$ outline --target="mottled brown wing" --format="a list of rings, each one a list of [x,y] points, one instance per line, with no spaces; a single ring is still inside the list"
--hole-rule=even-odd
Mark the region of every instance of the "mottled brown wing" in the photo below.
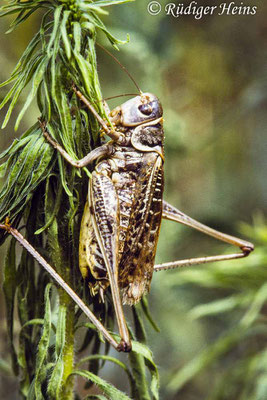
[[[161,157],[157,157],[155,163],[144,171],[143,176],[141,175],[135,191],[135,200],[133,203],[132,212],[124,249],[124,253],[119,266],[119,281],[123,294],[123,302],[127,304],[133,304],[139,301],[143,294],[145,294],[149,289],[152,277],[155,257],[162,215],[163,179],[163,163]]]
[[[94,171],[89,186],[88,200],[91,211],[92,224],[97,241],[101,250],[108,273],[109,278],[111,281],[113,275],[117,280],[118,272],[118,265],[117,258],[118,260],[119,224],[119,204],[116,191],[112,181],[109,177],[103,174],[100,174]]]
[[[122,307],[118,281],[119,227],[120,227],[119,208],[119,201],[115,187],[111,179],[104,173],[100,173],[94,171],[90,182],[88,198],[92,219],[92,223],[98,244],[101,250],[108,274],[109,281],[118,325],[121,338],[121,346],[126,349],[130,349],[130,339]]]

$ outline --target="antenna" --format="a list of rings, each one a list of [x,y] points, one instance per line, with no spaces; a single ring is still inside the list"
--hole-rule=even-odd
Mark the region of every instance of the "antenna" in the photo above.
[[[138,90],[139,94],[142,95],[142,91],[141,90],[137,84],[133,77],[123,64],[108,50],[98,43],[96,43],[98,47],[99,47],[104,51],[110,56],[114,59],[114,61],[118,63],[121,68],[125,71],[134,84]]]
[[[140,94],[138,93],[139,94],[135,93],[128,93],[126,94],[122,94],[109,97],[103,99],[100,101],[105,101],[121,97],[126,96],[136,96]]]

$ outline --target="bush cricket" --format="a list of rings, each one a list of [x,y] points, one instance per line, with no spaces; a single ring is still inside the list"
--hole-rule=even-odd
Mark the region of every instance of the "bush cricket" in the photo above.
[[[163,110],[159,99],[151,93],[144,93],[138,88],[140,94],[117,107],[109,113],[111,125],[102,119],[74,84],[73,89],[81,102],[85,104],[94,115],[105,133],[110,137],[110,141],[95,149],[77,162],[50,136],[46,122],[40,120],[41,129],[48,142],[59,152],[64,159],[74,167],[81,168],[95,161],[95,167],[89,182],[88,197],[85,207],[80,230],[79,264],[82,275],[88,282],[91,294],[104,301],[105,290],[110,286],[119,332],[121,339],[119,344],[86,305],[60,276],[15,228],[11,226],[8,220],[0,226],[18,240],[72,298],[111,345],[119,351],[131,351],[131,341],[124,315],[122,304],[135,305],[149,290],[153,272],[179,267],[240,258],[247,256],[254,248],[253,244],[210,228],[191,218],[163,200],[164,182],[163,170],[164,156]],[[162,218],[181,223],[227,243],[239,247],[241,252],[227,255],[193,258],[154,265],[156,250]]]

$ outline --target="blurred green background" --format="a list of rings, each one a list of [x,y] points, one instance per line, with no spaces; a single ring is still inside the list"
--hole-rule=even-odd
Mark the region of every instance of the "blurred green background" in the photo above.
[[[154,275],[149,301],[153,316],[161,330],[158,334],[148,325],[148,343],[153,351],[161,376],[161,398],[186,400],[205,399],[245,400],[249,399],[262,400],[267,399],[267,335],[266,312],[267,307],[266,258],[267,226],[264,217],[267,207],[267,187],[266,183],[267,163],[266,150],[267,56],[267,6],[263,1],[251,0],[245,3],[258,7],[256,16],[207,16],[197,21],[193,16],[170,17],[163,12],[154,17],[147,12],[148,1],[138,0],[133,3],[112,7],[106,21],[109,28],[116,36],[123,39],[130,33],[130,42],[120,48],[120,52],[113,51],[134,77],[141,89],[155,93],[161,99],[164,111],[166,143],[165,182],[165,199],[194,218],[219,230],[246,238],[256,244],[256,251],[247,259],[188,269],[161,272]],[[231,248],[172,222],[163,222],[157,257],[157,263],[188,257],[232,252]],[[17,30],[4,36],[11,19],[2,18],[0,28],[1,39],[0,56],[1,62],[0,81],[8,78],[19,56],[40,25],[36,14]],[[127,76],[107,54],[98,48],[99,73],[104,97],[137,91]],[[33,106],[24,119],[19,132],[14,133],[14,118],[0,135],[0,143],[2,150],[36,120],[39,111]],[[0,399],[16,399],[16,385],[3,366],[0,381]],[[8,360],[5,330],[3,298],[0,294],[0,358]],[[103,370],[103,377],[122,388],[116,368]],[[220,1],[201,1],[200,5],[219,5]],[[123,102],[123,98],[109,101],[111,108]],[[99,33],[97,41],[110,48]],[[26,97],[25,93],[19,104],[20,108]],[[7,92],[3,88],[1,98]],[[167,2],[161,1],[162,9]]]

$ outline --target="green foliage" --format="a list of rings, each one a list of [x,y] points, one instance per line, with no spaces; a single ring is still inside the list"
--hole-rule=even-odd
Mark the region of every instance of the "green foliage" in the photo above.
[[[120,52],[120,60],[130,68],[141,88],[157,94],[163,102],[166,138],[165,198],[191,215],[228,233],[235,232],[235,222],[241,219],[249,220],[254,209],[266,210],[266,153],[263,146],[266,123],[265,101],[266,59],[264,51],[265,2],[254,0],[259,9],[256,16],[215,16],[198,21],[191,17],[167,18],[163,12],[155,17],[146,12],[146,2],[136,2],[130,16],[127,7],[113,7],[112,31],[121,37],[126,30],[135,39]],[[150,303],[161,330],[161,335],[150,334],[149,342],[161,367],[161,399],[266,400],[266,272],[266,223],[258,216],[254,227],[242,226],[242,231],[255,245],[256,249],[248,259],[154,275],[150,297]],[[46,159],[42,161],[44,173],[38,174],[38,154],[32,144],[42,139],[39,125],[34,124],[35,137],[22,139],[13,143],[17,150],[4,153],[11,158],[1,169],[2,174],[9,168],[4,187],[9,194],[0,204],[1,223],[8,214],[13,224],[22,226],[29,215],[34,213],[25,230],[40,232],[39,236],[28,234],[29,240],[47,259],[56,252],[65,261],[58,266],[66,276],[65,266],[69,268],[73,277],[72,287],[83,297],[82,282],[74,267],[78,233],[77,226],[86,191],[76,171],[65,165],[45,141],[39,149]],[[89,148],[99,144],[97,124],[85,110],[77,107],[70,88],[74,76],[84,94],[89,98],[84,50],[73,62],[75,45],[77,52],[85,39],[78,32],[90,32],[94,38],[96,28],[112,40],[112,35],[103,24],[107,7],[85,12],[92,18],[80,21],[66,2],[14,2],[2,12],[22,12],[11,26],[11,30],[41,3],[43,12],[50,12],[45,32],[37,32],[31,43],[30,56],[43,46],[45,50],[52,34],[54,7],[64,6],[59,18],[61,39],[55,65],[64,57],[70,67],[66,67],[68,82],[63,91],[67,96],[56,101],[50,90],[52,71],[39,86],[44,94],[39,105],[50,124],[50,132],[63,144],[61,123],[68,129],[69,117],[60,118],[56,108],[72,103],[72,123],[75,136],[74,145],[66,134],[66,144],[77,157],[84,156]],[[5,288],[8,310],[8,330],[14,369],[21,373],[21,391],[34,399],[34,379],[27,374],[35,368],[29,361],[36,354],[44,323],[43,299],[48,277],[43,271],[33,275],[33,266],[24,254],[18,270],[15,261],[14,242],[6,253]],[[121,375],[130,381],[132,398],[138,398],[138,389],[144,397],[151,393],[151,382],[144,379],[144,369],[150,364],[135,353],[128,361],[108,356],[93,325],[84,321],[77,322],[80,313],[75,309],[76,370],[86,369],[96,376],[102,373],[106,377],[121,367]],[[222,248],[172,223],[163,223],[158,252],[159,262],[196,255],[220,254]],[[69,329],[58,323],[57,304],[61,303],[61,318],[66,314],[66,324],[71,326],[69,306],[64,309],[62,297],[53,290],[50,302],[52,311],[49,352],[45,361],[46,383],[43,388],[47,394],[47,384],[59,359],[54,376],[61,376],[60,343],[68,344]],[[98,58],[102,87],[108,95],[131,91],[131,85],[116,64],[107,62],[107,56],[99,51]],[[91,304],[108,328],[113,331],[113,318],[111,306],[108,302],[104,308]],[[136,310],[134,320],[136,340],[145,342],[146,336]],[[24,98],[18,90],[26,86],[22,85],[19,80],[6,104]],[[19,294],[19,325],[11,314]],[[144,387],[136,388],[133,383],[142,369]],[[10,366],[0,359],[0,371],[10,376]],[[108,399],[108,394],[88,394],[85,399]],[[12,63],[10,51],[2,50],[2,56],[8,66]],[[19,40],[9,39],[15,54],[20,53]],[[18,171],[25,183],[16,189],[14,178]],[[36,71],[40,59],[34,57],[29,76]],[[24,145],[30,149],[29,156],[21,163]],[[6,83],[16,83],[20,73],[15,72]],[[35,174],[27,175],[27,162],[34,168]],[[52,379],[50,390],[57,392],[56,379]],[[36,190],[31,191],[31,178],[36,177]],[[45,235],[53,229],[48,246]],[[88,83],[92,80],[92,70],[89,66]],[[78,6],[95,4],[81,1]],[[40,34],[47,37],[44,42],[40,42]],[[87,360],[82,350],[90,351]],[[33,91],[30,80],[27,89]],[[16,200],[11,191],[17,190]],[[24,121],[30,118],[26,111]],[[105,361],[106,369],[100,370]],[[28,63],[24,56],[22,64]],[[13,100],[12,93],[19,97]],[[31,160],[31,151],[36,161]],[[87,130],[91,123],[92,131]]]
[[[101,338],[92,323],[79,323],[80,312],[62,289],[51,290],[50,278],[42,269],[37,272],[34,260],[24,249],[16,262],[16,243],[11,240],[6,257],[4,276],[4,288],[7,310],[7,321],[13,372],[20,375],[20,392],[23,399],[73,399],[74,376],[79,376],[99,387],[103,395],[85,396],[89,398],[129,399],[128,396],[97,375],[107,361],[114,363],[125,371],[130,383],[132,395],[136,400],[146,398],[158,399],[158,373],[150,351],[146,345],[134,341],[129,368],[126,363],[106,355],[110,347],[105,343],[104,354],[101,354]],[[40,113],[40,119],[46,122],[48,131],[66,150],[75,159],[81,158],[101,143],[98,123],[90,113],[82,107],[72,89],[73,83],[78,87],[103,118],[107,117],[101,101],[102,97],[98,76],[95,48],[97,30],[102,31],[115,48],[126,42],[117,39],[109,32],[99,16],[107,14],[103,7],[124,3],[132,0],[98,1],[10,1],[1,8],[1,16],[12,15],[16,16],[10,27],[10,32],[37,11],[41,12],[40,28],[28,45],[8,80],[1,85],[14,84],[1,103],[1,108],[9,104],[3,124],[5,128],[23,91],[29,86],[28,95],[15,123],[16,130],[32,102],[36,99]],[[89,172],[85,167],[81,172],[69,166],[45,140],[38,121],[0,155],[7,160],[1,165],[1,172],[5,179],[0,195],[0,219],[3,223],[8,216],[13,226],[24,227],[23,234],[30,242],[77,292],[83,297],[110,330],[113,326],[113,309],[110,304],[100,305],[89,297],[87,289],[83,290],[83,283],[78,268],[78,254],[79,230],[82,211],[85,204]],[[90,349],[92,355],[78,361],[74,347],[74,340],[81,326],[86,327],[80,350]],[[15,303],[20,323],[18,346],[14,337]],[[79,368],[80,363],[89,362],[90,371]],[[146,304],[144,303],[144,314],[152,321]],[[139,316],[136,323],[137,340],[140,322]],[[151,373],[151,382],[146,378],[147,370]],[[6,239],[6,234],[1,231],[1,240]],[[137,375],[142,381],[142,385],[136,381]]]
[[[74,375],[81,376],[88,380],[93,382],[99,387],[103,390],[104,394],[106,394],[110,400],[129,400],[130,398],[122,392],[117,389],[113,386],[109,384],[102,379],[96,375],[86,370],[74,370],[72,374]]]

